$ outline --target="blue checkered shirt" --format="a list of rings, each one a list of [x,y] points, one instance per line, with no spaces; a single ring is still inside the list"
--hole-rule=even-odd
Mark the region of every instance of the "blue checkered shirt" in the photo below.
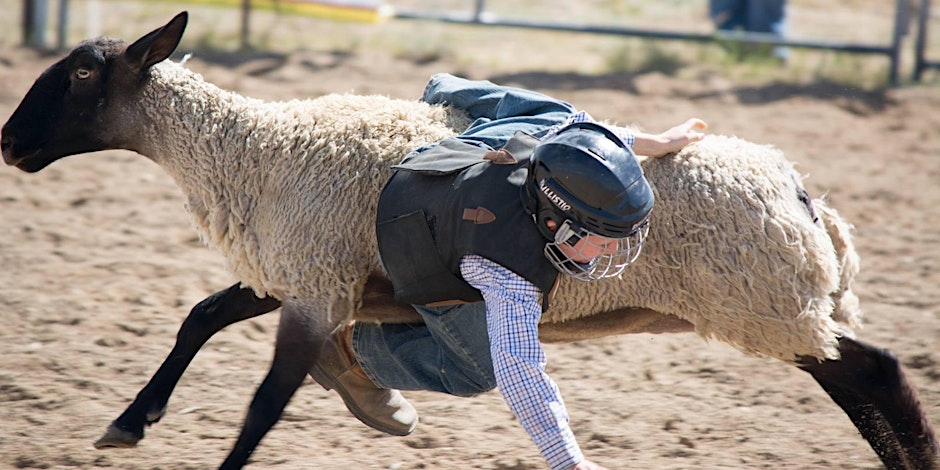
[[[481,292],[487,307],[487,326],[494,369],[498,387],[507,404],[534,442],[553,470],[568,469],[584,459],[569,425],[569,418],[560,393],[555,383],[545,372],[546,358],[538,337],[538,325],[542,312],[540,301],[540,290],[524,278],[491,260],[475,255],[465,255],[461,261],[460,267],[462,276],[469,284]]]

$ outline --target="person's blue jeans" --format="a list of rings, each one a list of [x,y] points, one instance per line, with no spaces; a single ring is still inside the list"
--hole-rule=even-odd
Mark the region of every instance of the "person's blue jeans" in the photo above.
[[[496,385],[486,324],[486,308],[483,302],[445,307],[415,307],[424,320],[424,324],[378,324],[357,323],[353,331],[353,348],[360,364],[368,376],[380,387],[407,390],[437,391],[459,396],[471,396],[493,389]],[[472,81],[446,74],[439,74],[431,77],[421,100],[433,104],[446,104],[467,111],[474,121],[460,136],[463,140],[474,141],[494,149],[502,147],[518,130],[534,135],[566,120],[575,110],[570,104],[533,91],[496,85],[488,81]]]
[[[783,36],[785,29],[785,14],[786,0],[710,0],[710,15],[718,29],[728,30],[741,29],[754,32],[772,33]]]
[[[751,32],[768,33],[781,37],[786,36],[786,0],[709,0],[709,14],[717,29],[729,31],[739,29]],[[779,45],[773,49],[776,56],[782,59],[787,59],[789,54],[788,49]]]
[[[431,77],[420,100],[432,104],[444,104],[467,111],[474,122],[459,136],[462,140],[479,142],[493,149],[501,148],[518,130],[534,135],[564,121],[577,110],[570,104],[534,91],[499,85],[483,80],[475,81],[441,73]]]
[[[352,342],[358,360],[363,369],[373,382],[380,387],[404,390],[421,390],[442,392],[458,396],[471,396],[494,389],[496,382],[490,351],[486,322],[486,308],[483,302],[443,307],[415,307],[424,320],[424,324],[385,324],[357,323],[353,331]]]

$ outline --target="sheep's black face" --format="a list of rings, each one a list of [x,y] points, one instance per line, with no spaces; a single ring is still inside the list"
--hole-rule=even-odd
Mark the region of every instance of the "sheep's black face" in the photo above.
[[[105,149],[104,143],[99,135],[102,129],[100,116],[106,107],[106,87],[108,80],[110,62],[106,57],[112,48],[120,45],[110,40],[82,43],[65,58],[48,68],[36,81],[3,128],[0,143],[4,162],[27,172],[36,172],[58,159],[70,155]]]
[[[37,172],[56,160],[70,155],[112,148],[127,148],[134,136],[116,134],[115,128],[125,127],[119,112],[120,103],[116,103],[120,98],[129,99],[153,65],[166,59],[177,47],[188,20],[188,14],[182,11],[164,26],[145,35],[127,47],[122,40],[106,38],[83,42],[66,57],[49,68],[39,77],[1,131],[0,148],[5,162],[27,172]]]

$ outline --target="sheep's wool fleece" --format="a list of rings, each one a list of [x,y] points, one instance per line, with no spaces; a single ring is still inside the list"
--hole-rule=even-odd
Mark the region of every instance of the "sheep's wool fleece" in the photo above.
[[[790,361],[802,356],[837,359],[837,338],[860,326],[861,315],[851,285],[858,270],[858,257],[850,238],[850,227],[820,198],[811,202],[815,215],[799,196],[801,178],[779,150],[731,137],[709,136],[702,141],[688,146],[677,155],[641,162],[656,195],[649,236],[639,259],[617,279],[588,284],[565,279],[546,318],[556,321],[629,306],[642,307],[678,316],[692,323],[700,335],[729,343],[745,352]]]
[[[291,300],[328,315],[343,318],[350,318],[368,273],[379,270],[373,222],[379,191],[391,175],[391,167],[415,148],[450,136],[470,123],[464,114],[410,100],[394,100],[384,96],[328,95],[314,99],[283,102],[262,102],[220,89],[178,64],[167,61],[154,66],[139,103],[140,121],[151,123],[140,152],[152,158],[178,183],[187,198],[187,209],[203,241],[224,253],[228,270],[259,295]]]
[[[298,302],[332,317],[349,318],[359,301],[367,274],[380,269],[373,226],[378,195],[391,173],[390,167],[415,148],[451,135],[468,124],[466,116],[422,103],[376,96],[330,95],[310,100],[270,104],[221,90],[179,65],[167,62],[156,65],[140,105],[141,120],[151,123],[140,152],[153,158],[175,179],[186,195],[188,211],[205,242],[222,250],[232,274],[260,294]],[[859,264],[845,222],[821,200],[813,201],[818,221],[800,198],[800,178],[780,151],[729,137],[710,136],[675,155],[641,162],[657,197],[649,238],[638,261],[618,279],[586,284],[565,279],[543,321],[561,321],[628,307],[640,307],[678,316],[692,323],[700,335],[729,343],[746,352],[790,361],[798,357],[837,358],[836,339],[861,323],[857,300],[850,288]]]

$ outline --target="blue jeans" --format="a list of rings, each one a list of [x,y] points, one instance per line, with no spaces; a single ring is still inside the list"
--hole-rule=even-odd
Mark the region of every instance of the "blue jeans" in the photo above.
[[[432,76],[425,89],[421,100],[431,104],[444,104],[467,111],[474,121],[459,137],[463,140],[481,143],[493,149],[501,148],[518,130],[534,135],[564,121],[569,116],[577,111],[571,104],[534,91],[498,85],[488,81],[473,81],[443,73]]]
[[[420,390],[441,392],[466,397],[492,390],[496,385],[487,332],[485,303],[479,302],[445,307],[415,307],[424,320],[424,324],[385,324],[357,323],[353,331],[353,347],[360,365],[373,382],[380,387],[404,390]]]
[[[437,391],[459,396],[470,396],[494,389],[496,385],[487,330],[485,303],[478,303],[433,308],[414,306],[424,320],[423,324],[377,324],[357,323],[353,331],[353,348],[360,364],[368,376],[380,387],[407,390]],[[501,147],[518,131],[536,134],[566,120],[575,110],[570,104],[533,91],[496,85],[488,81],[472,81],[446,74],[437,74],[431,78],[421,100],[434,104],[444,103],[467,111],[474,121],[460,136],[464,140],[476,142],[494,149]]]
[[[782,37],[786,35],[786,0],[709,0],[709,14],[717,29],[729,31],[739,29],[750,32],[767,33]],[[789,52],[786,47],[778,46],[773,48],[774,55],[784,60],[788,58]]]
[[[786,0],[710,0],[710,15],[718,29],[729,30],[742,29],[746,31],[776,34],[782,36],[785,32],[785,14]]]

